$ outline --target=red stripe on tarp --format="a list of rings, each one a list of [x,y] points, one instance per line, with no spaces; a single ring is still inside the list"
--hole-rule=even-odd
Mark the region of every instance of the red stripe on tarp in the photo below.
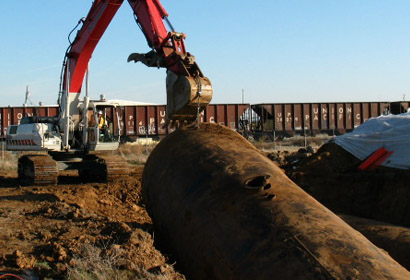
[[[382,163],[394,153],[394,151],[389,151],[387,152],[378,159],[372,164],[368,167],[368,170],[373,170],[380,166]]]
[[[380,148],[373,153],[361,163],[358,167],[358,169],[362,170],[366,170],[374,163],[389,151],[383,147],[381,148]]]

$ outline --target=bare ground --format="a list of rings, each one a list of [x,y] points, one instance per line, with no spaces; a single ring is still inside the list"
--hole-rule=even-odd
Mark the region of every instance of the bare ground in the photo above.
[[[74,177],[67,173],[60,177],[58,186],[21,187],[18,183],[16,171],[0,172],[0,275],[9,272],[31,275],[33,280],[35,275],[43,279],[47,278],[52,279],[184,279],[183,275],[177,272],[167,258],[154,247],[152,223],[141,201],[141,174],[143,166],[133,166],[133,174],[112,184],[82,184]]]

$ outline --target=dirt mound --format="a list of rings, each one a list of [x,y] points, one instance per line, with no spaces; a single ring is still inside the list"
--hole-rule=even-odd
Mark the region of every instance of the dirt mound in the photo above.
[[[362,218],[345,215],[338,215],[351,226],[360,232],[374,244],[379,247],[385,250],[397,261],[408,270],[410,271],[410,228],[402,227],[381,222]]]
[[[141,201],[141,180],[142,166],[135,167],[132,176],[123,178],[112,184],[61,184],[57,186],[39,187],[18,187],[15,173],[7,174],[2,173],[0,191],[0,275],[10,271],[20,274],[23,269],[42,278],[61,279],[82,279],[86,278],[103,279],[97,275],[105,275],[107,280],[111,275],[125,279],[141,278],[146,279],[184,279],[184,276],[175,271],[164,256],[154,247],[152,223]],[[64,178],[68,182],[76,180]]]
[[[356,157],[349,153],[333,142],[329,142],[320,147],[318,151],[309,157],[302,158],[301,160],[294,165],[298,171],[302,172],[306,172],[341,173],[354,169],[360,162]]]
[[[329,143],[324,145],[312,156],[292,165],[288,163],[283,166],[288,176],[297,184],[331,210],[335,212],[348,214],[356,216],[378,220],[405,226],[410,226],[410,206],[408,202],[410,199],[410,188],[407,186],[410,181],[410,175],[408,171],[399,170],[387,168],[379,168],[373,171],[360,171],[357,168],[361,161],[334,143]]]

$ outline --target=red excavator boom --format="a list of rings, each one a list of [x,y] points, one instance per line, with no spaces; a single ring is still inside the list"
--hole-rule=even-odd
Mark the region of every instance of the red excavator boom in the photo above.
[[[186,51],[184,42],[185,34],[174,31],[167,18],[168,14],[158,0],[127,0],[132,8],[137,22],[146,37],[148,44],[153,50],[145,54],[134,53],[129,56],[128,61],[139,61],[151,67],[162,67],[167,69],[167,121],[173,121],[177,120],[184,121],[192,121],[196,119],[197,115],[210,101],[212,97],[212,87],[210,81],[203,75],[191,54]],[[124,0],[95,0],[76,37],[66,53],[62,87],[62,93],[80,93],[85,74],[88,67],[88,63],[97,44]],[[172,30],[168,31],[164,24],[165,19]]]
[[[89,61],[95,48],[115,14],[122,4],[123,0],[111,0],[107,1],[101,0],[95,0],[85,20],[83,20],[83,26],[78,32],[75,39],[66,54],[66,68],[67,66],[69,75],[67,75],[67,68],[65,71],[63,86],[63,90],[67,90],[71,93],[77,93],[81,92],[81,89],[86,71],[87,71]]]

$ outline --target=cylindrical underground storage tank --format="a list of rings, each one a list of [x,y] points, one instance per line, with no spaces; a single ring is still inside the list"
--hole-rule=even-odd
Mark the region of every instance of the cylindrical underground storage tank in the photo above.
[[[235,131],[215,124],[201,124],[199,128],[187,128],[176,131],[160,142],[151,154],[146,164],[143,175],[143,195],[154,224],[156,237],[171,250],[186,275],[191,279],[373,279],[410,279],[410,273],[385,253],[302,190],[285,176],[281,170]]]

